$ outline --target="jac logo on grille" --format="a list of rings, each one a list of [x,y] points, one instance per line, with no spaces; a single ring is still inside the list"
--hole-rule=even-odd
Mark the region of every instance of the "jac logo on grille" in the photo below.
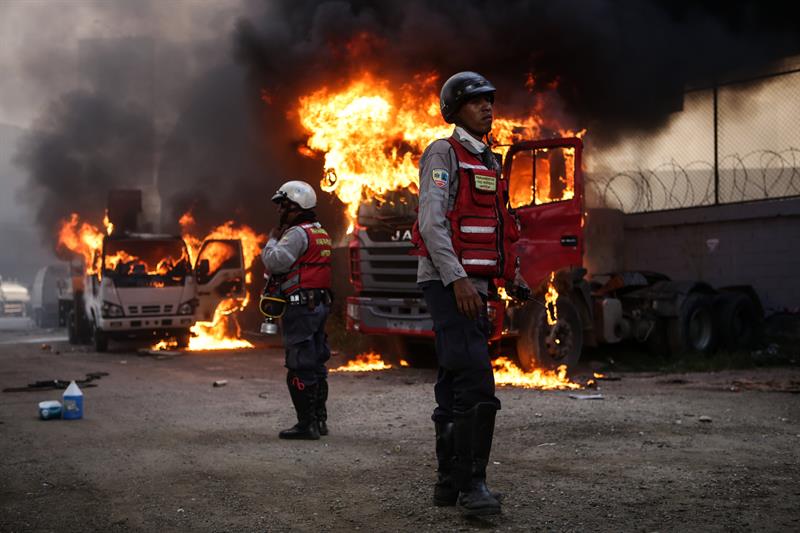
[[[391,241],[410,241],[412,238],[412,234],[411,230],[396,230],[390,237]]]

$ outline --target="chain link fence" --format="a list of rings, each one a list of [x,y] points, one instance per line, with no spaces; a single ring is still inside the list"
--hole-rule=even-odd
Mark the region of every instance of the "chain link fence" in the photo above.
[[[800,69],[795,69],[685,93],[683,110],[672,115],[665,127],[655,133],[624,141],[611,148],[600,150],[587,149],[587,205],[591,207],[611,207],[630,213],[655,211],[796,196],[800,195]]]

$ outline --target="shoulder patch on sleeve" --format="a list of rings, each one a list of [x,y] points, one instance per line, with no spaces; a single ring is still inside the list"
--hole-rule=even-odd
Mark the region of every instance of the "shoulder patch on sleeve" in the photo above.
[[[447,170],[440,168],[436,168],[432,170],[432,180],[435,186],[439,188],[444,188],[448,185],[449,179],[449,174]]]

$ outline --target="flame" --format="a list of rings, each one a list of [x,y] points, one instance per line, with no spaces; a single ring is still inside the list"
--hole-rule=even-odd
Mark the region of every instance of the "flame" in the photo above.
[[[244,301],[231,298],[222,301],[217,307],[211,322],[197,322],[191,329],[192,335],[188,349],[190,351],[225,350],[247,348],[254,348],[253,344],[246,340],[241,338],[241,329],[234,314],[246,307],[249,298],[247,296]]]
[[[508,295],[506,290],[503,286],[497,288],[497,293],[500,299],[505,302],[506,306],[512,301],[512,298]]]
[[[546,313],[547,321],[549,326],[556,326],[558,318],[557,311],[557,305],[558,293],[553,283],[554,282],[555,272],[552,272],[548,284],[547,293],[545,293]]]
[[[579,384],[572,382],[567,378],[567,365],[560,365],[556,371],[540,369],[535,369],[530,372],[525,372],[513,363],[509,358],[500,356],[492,362],[495,384],[501,385],[544,390],[565,389],[579,389],[583,387]]]
[[[401,367],[410,367],[410,365],[406,360],[402,359],[400,359],[399,363]]]
[[[108,210],[106,209],[104,214],[103,223],[104,226],[106,230],[106,235],[111,235],[113,231],[114,225],[114,224],[110,222],[109,216],[108,214]]]
[[[211,322],[199,321],[191,329],[192,335],[188,349],[190,351],[223,350],[254,347],[250,342],[241,338],[241,329],[235,314],[246,308],[250,299],[249,292],[246,288],[244,298],[229,298],[222,301],[216,308]],[[191,212],[186,212],[179,220],[184,240],[187,244],[192,263],[196,264],[203,242],[210,240],[220,240],[237,239],[241,241],[246,274],[244,286],[249,287],[252,280],[251,267],[260,250],[260,243],[267,240],[265,235],[259,234],[246,224],[238,226],[231,220],[214,228],[201,240],[189,231],[195,226],[196,222]],[[209,259],[209,271],[213,272],[233,256],[233,249],[221,242],[211,242],[203,250],[203,259]]]
[[[330,371],[333,372],[363,372],[379,370],[384,370],[393,368],[392,365],[386,363],[382,360],[381,355],[373,352],[358,354],[355,359],[350,361],[346,364]]]
[[[426,146],[434,140],[450,136],[452,129],[440,116],[438,94],[439,77],[435,73],[419,74],[409,83],[397,86],[367,73],[363,73],[340,90],[323,87],[298,99],[297,116],[301,125],[308,133],[307,148],[317,152],[323,152],[325,173],[321,183],[322,190],[335,194],[346,206],[346,215],[351,225],[355,221],[359,203],[365,198],[383,198],[387,192],[407,188],[415,189],[418,185],[418,159]],[[536,138],[542,130],[541,104],[539,100],[527,117],[496,117],[493,124],[492,138],[494,143],[508,145],[519,140]],[[508,146],[498,146],[500,152],[506,151]]]
[[[99,259],[101,253],[104,235],[97,227],[86,222],[81,222],[77,213],[71,213],[69,220],[62,220],[58,235],[57,245],[57,249],[71,251],[83,257],[86,271],[89,274],[94,274],[98,271]]]

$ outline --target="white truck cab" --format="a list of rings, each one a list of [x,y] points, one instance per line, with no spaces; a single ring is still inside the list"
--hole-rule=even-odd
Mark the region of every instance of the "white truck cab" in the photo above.
[[[90,331],[95,350],[107,351],[109,340],[138,339],[161,340],[167,338],[174,338],[180,347],[188,347],[191,327],[197,320],[212,321],[217,304],[226,299],[244,299],[246,295],[243,255],[240,241],[215,239],[204,242],[193,266],[184,240],[179,236],[159,234],[117,233],[104,237],[102,250],[95,273],[86,276],[83,298],[84,319],[88,327],[79,329]],[[80,320],[70,322],[80,324]]]

